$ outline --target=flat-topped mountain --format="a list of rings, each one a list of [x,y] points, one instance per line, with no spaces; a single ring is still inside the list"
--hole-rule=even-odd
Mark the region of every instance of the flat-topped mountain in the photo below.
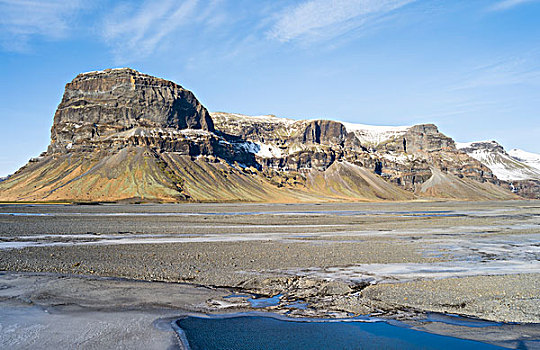
[[[325,120],[296,120],[266,116],[250,116],[218,112],[210,114],[191,92],[172,82],[140,73],[128,68],[121,68],[81,74],[66,86],[63,98],[55,113],[49,149],[0,184],[0,200],[5,201],[223,201],[260,201],[279,202],[357,200],[409,200],[417,198],[484,199],[510,199],[518,197],[510,191],[511,186],[494,175],[492,170],[457,148],[454,141],[442,133],[432,124],[397,127],[372,126]]]
[[[147,75],[128,68],[122,68],[80,74],[71,82],[66,85],[63,98],[54,116],[49,152],[63,152],[70,149],[90,150],[101,146],[109,147],[118,132],[124,132],[123,137],[152,137],[154,131],[165,133],[188,129],[214,132],[214,126],[208,111],[195,97],[193,93],[172,82]]]

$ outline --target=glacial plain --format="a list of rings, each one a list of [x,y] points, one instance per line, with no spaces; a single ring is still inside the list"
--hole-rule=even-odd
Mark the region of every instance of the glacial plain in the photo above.
[[[198,204],[0,205],[0,262],[3,310],[9,306],[12,314],[17,315],[21,307],[66,305],[78,308],[106,311],[147,310],[155,319],[188,313],[223,313],[256,310],[292,317],[331,318],[372,317],[414,323],[416,327],[438,333],[448,332],[453,327],[443,327],[429,315],[455,315],[493,322],[513,330],[470,333],[470,327],[454,331],[462,336],[513,346],[519,341],[539,340],[540,306],[540,206],[537,200],[496,202],[425,202],[290,204]],[[92,291],[92,286],[112,284],[120,288],[118,294]],[[250,300],[272,298],[275,302],[258,306]],[[2,327],[13,327],[13,317],[4,319]],[[174,300],[163,296],[176,289]],[[5,332],[3,343],[13,342]],[[51,289],[59,280],[64,287]]]

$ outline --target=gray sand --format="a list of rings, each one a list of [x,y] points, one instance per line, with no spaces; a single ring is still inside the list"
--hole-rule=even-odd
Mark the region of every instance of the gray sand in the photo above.
[[[206,305],[206,299],[224,295],[228,292],[187,285],[70,277],[61,276],[8,273],[0,275],[0,348],[7,349],[30,348],[48,349],[52,348],[119,349],[160,349],[177,348],[178,342],[170,325],[171,321],[188,311],[207,312],[211,311]]]
[[[0,270],[116,277],[152,281],[179,282],[267,295],[283,294],[281,303],[269,310],[279,313],[288,312],[296,316],[341,317],[353,314],[374,314],[378,316],[412,320],[428,311],[451,313],[495,321],[540,323],[540,223],[540,201],[510,201],[506,202],[374,203],[303,205],[218,204],[58,206],[26,206],[0,205]],[[224,292],[207,296],[204,308],[220,312],[227,308],[238,310],[250,309],[243,298],[224,299]],[[195,301],[182,298],[179,309],[196,311]],[[288,304],[298,300],[308,302],[306,310],[288,308]]]

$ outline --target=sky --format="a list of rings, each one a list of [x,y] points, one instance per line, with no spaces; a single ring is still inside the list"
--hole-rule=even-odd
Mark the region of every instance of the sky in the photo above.
[[[0,155],[0,177],[10,174],[47,148],[54,112],[62,97],[65,84],[82,72],[118,67],[128,67],[173,81],[192,91],[209,110],[255,115],[268,114],[295,119],[327,119],[375,125],[409,125],[434,122],[443,133],[459,141],[496,140],[508,150],[516,148],[540,154],[540,0],[206,0],[115,1],[111,0],[0,0]]]

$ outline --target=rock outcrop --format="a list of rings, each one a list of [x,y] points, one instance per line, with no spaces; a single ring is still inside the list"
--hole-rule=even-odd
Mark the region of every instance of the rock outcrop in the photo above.
[[[49,152],[62,152],[73,149],[87,150],[102,146],[109,148],[110,144],[100,142],[111,136],[123,132],[133,138],[136,144],[141,137],[151,138],[156,133],[162,135],[173,130],[202,130],[210,133],[214,131],[213,122],[207,110],[196,98],[193,93],[172,82],[147,75],[128,68],[123,68],[80,74],[71,82],[66,85],[63,97],[54,117]],[[154,133],[144,133],[151,129]]]
[[[63,98],[55,113],[49,149],[0,184],[0,201],[185,201],[256,201],[277,202],[355,200],[411,200],[417,198],[481,199],[508,199],[517,198],[509,189],[510,185],[499,180],[488,167],[456,148],[454,141],[440,132],[434,124],[426,124],[404,127],[385,127],[350,124],[327,120],[295,120],[266,116],[251,117],[237,114],[221,113],[210,114],[191,92],[172,82],[143,74],[128,68],[121,68],[81,74],[67,84]]]
[[[512,191],[520,196],[525,198],[536,199],[540,199],[540,180],[535,180],[529,179],[531,180],[517,180],[509,181],[509,185]]]
[[[455,151],[455,143],[452,139],[441,133],[439,131],[436,125],[432,124],[421,124],[419,125],[415,125],[409,128],[401,135],[389,139],[377,145],[377,149],[393,152],[415,153],[421,151],[425,152],[440,151]]]

